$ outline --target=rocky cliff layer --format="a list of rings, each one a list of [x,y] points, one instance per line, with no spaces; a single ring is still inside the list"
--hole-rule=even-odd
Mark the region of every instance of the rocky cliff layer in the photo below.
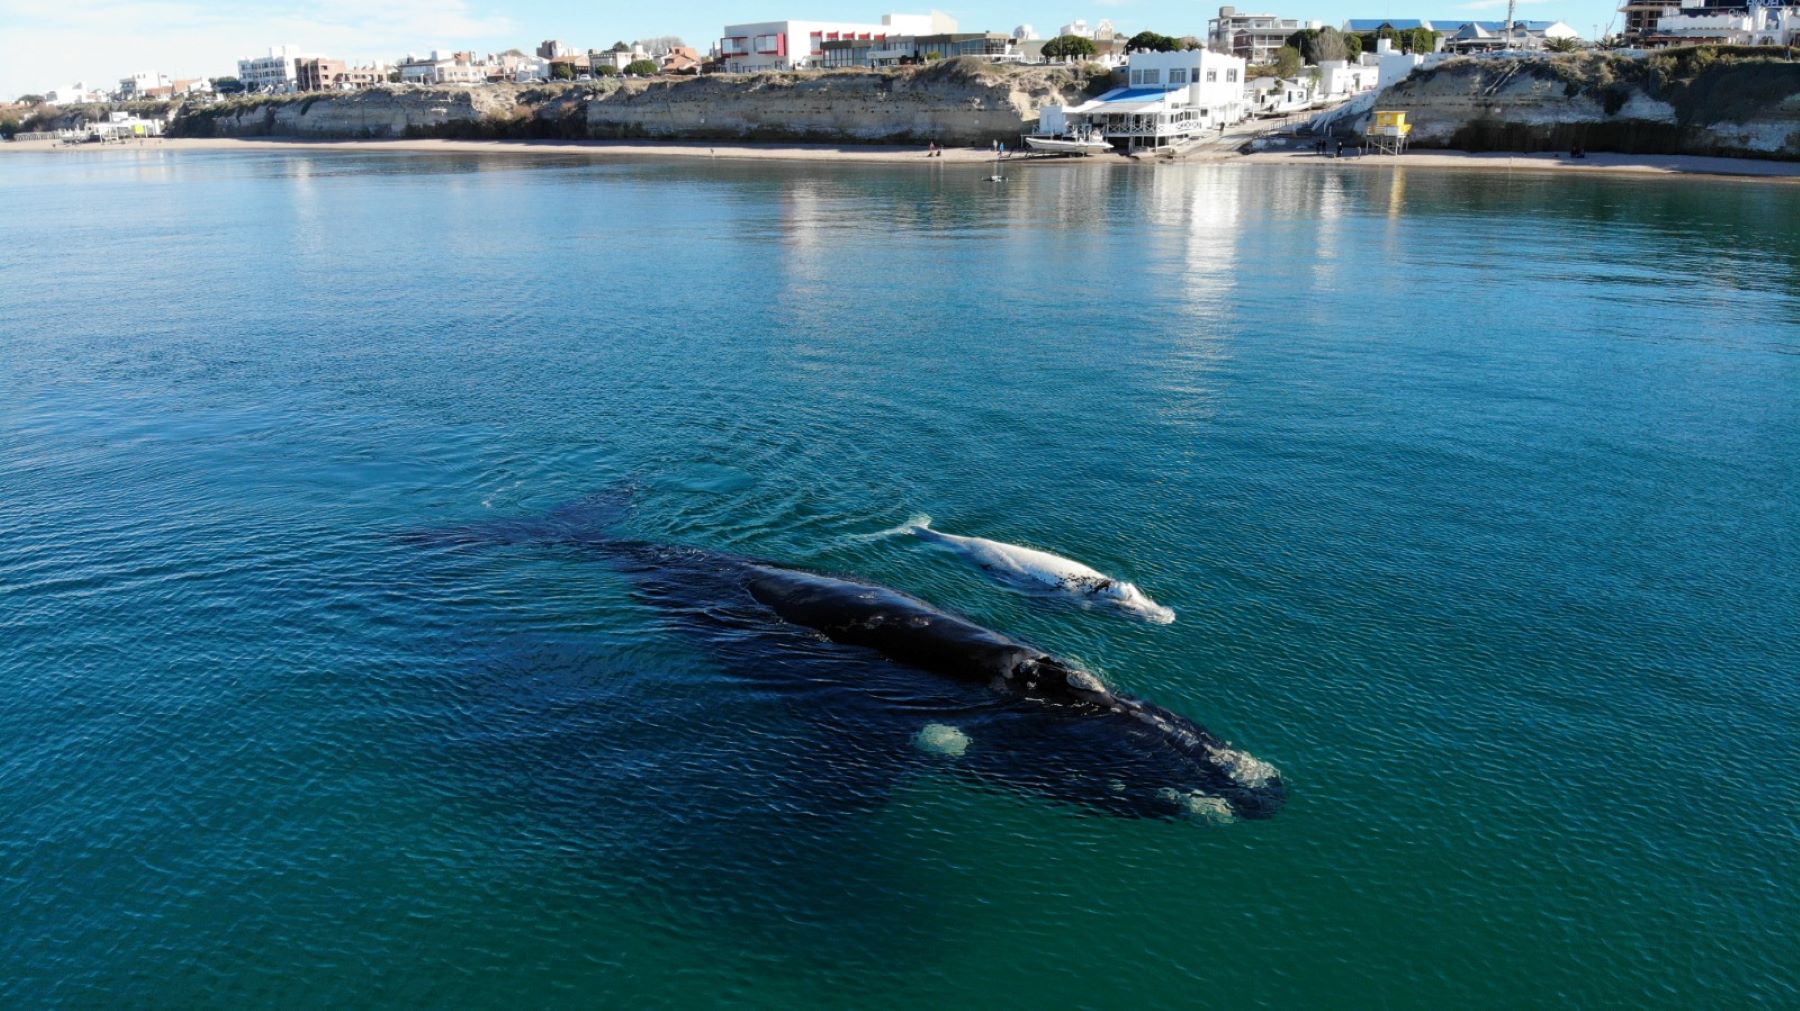
[[[1546,151],[1581,147],[1595,151],[1721,155],[1800,159],[1800,64],[1778,58],[1779,50],[1698,47],[1657,53],[1646,58],[1607,54],[1589,54],[1523,61],[1456,59],[1414,74],[1378,96],[1375,108],[1405,111],[1413,123],[1413,145],[1474,150]]]
[[[1068,67],[997,67],[965,59],[891,71],[826,71],[676,79],[618,80],[543,86],[492,85],[468,88],[390,87],[357,92],[240,99],[179,112],[170,131],[177,136],[272,136],[344,139],[420,137],[516,139],[543,138],[637,138],[896,143],[984,144],[993,139],[1011,140],[1035,127],[1039,107],[1052,102],[1075,102],[1109,82],[1110,77]]]

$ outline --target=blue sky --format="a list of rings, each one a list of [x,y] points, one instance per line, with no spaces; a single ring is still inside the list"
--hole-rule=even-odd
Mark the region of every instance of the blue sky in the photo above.
[[[302,3],[261,0],[0,0],[0,97],[82,81],[110,87],[120,77],[137,71],[159,71],[178,77],[233,74],[236,59],[285,42],[328,56],[390,60],[410,50],[528,48],[549,37],[592,48],[654,35],[677,34],[704,50],[727,22],[809,17],[877,21],[884,10],[925,11],[929,5],[886,6],[847,0],[684,0],[672,3],[491,2],[487,0],[312,0]],[[1111,18],[1122,31],[1149,28],[1171,35],[1202,34],[1219,4],[1158,0],[977,0],[940,0],[936,6],[957,17],[965,30],[1009,30],[1024,22],[1044,33],[1072,20]],[[1505,0],[1285,0],[1256,10],[1337,24],[1350,17],[1504,17]],[[1588,36],[1615,16],[1612,0],[1519,0],[1521,19],[1562,19]]]

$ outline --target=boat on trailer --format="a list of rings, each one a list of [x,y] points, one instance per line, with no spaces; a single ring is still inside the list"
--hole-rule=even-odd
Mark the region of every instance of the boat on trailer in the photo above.
[[[1048,153],[1055,153],[1082,156],[1104,153],[1114,150],[1112,145],[1102,137],[1095,135],[1076,137],[1066,136],[1027,136],[1023,139],[1031,149]]]

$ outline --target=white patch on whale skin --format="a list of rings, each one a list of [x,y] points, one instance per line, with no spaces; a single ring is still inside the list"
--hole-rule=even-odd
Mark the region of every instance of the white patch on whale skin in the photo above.
[[[1074,670],[1067,675],[1066,682],[1071,688],[1097,694],[1106,694],[1106,689],[1102,682],[1095,676],[1084,671]]]
[[[954,757],[959,757],[965,753],[971,742],[970,737],[957,727],[940,723],[928,723],[914,736],[913,743],[922,751]]]
[[[1226,825],[1237,819],[1225,799],[1193,791],[1180,791],[1173,788],[1164,788],[1158,791],[1158,796],[1164,800],[1181,807],[1186,815],[1197,821]]]
[[[1254,789],[1263,787],[1280,775],[1279,770],[1271,764],[1256,758],[1245,752],[1226,748],[1209,748],[1209,756],[1221,765],[1232,779],[1241,786]]]

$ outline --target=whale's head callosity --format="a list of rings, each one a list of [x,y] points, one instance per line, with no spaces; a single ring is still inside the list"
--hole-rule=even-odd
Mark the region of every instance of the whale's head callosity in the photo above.
[[[1023,768],[1036,771],[1026,777],[1052,795],[1106,811],[1133,816],[1212,823],[1269,818],[1285,804],[1286,787],[1277,768],[1229,744],[1185,716],[1145,701],[1115,693],[1102,679],[1070,661],[1036,652],[1020,656],[996,687],[1041,704],[1031,731],[1000,736],[991,754],[998,756],[1010,749]]]

